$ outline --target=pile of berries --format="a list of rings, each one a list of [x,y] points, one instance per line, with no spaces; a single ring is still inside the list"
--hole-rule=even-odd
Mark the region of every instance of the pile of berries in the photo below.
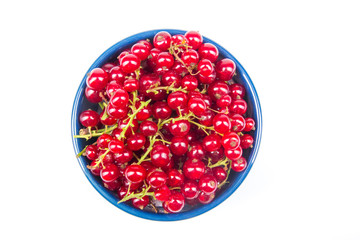
[[[218,59],[219,55],[218,49],[212,43],[204,43],[201,35],[195,31],[189,31],[182,35],[171,35],[167,32],[163,31],[157,33],[152,40],[141,40],[119,54],[116,61],[107,63],[101,68],[95,68],[88,75],[86,82],[85,97],[92,103],[97,103],[99,107],[83,111],[78,118],[83,127],[75,138],[94,139],[77,156],[85,155],[90,162],[88,167],[92,174],[99,176],[107,189],[117,192],[120,202],[131,202],[134,207],[168,213],[176,213],[182,211],[185,205],[190,206],[209,203],[214,199],[215,195],[226,183],[231,170],[241,173],[247,166],[247,161],[242,155],[244,150],[252,147],[254,140],[249,133],[255,129],[255,121],[251,118],[246,118],[247,103],[244,99],[245,89],[243,85],[235,83],[232,79],[236,71],[236,64],[230,59]]]

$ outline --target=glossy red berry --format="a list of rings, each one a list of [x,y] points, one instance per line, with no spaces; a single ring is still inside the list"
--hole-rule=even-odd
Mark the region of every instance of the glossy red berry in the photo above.
[[[124,145],[123,141],[117,139],[113,139],[108,143],[108,147],[111,152],[116,153],[121,153],[124,149]]]
[[[98,165],[96,160],[95,160],[91,162],[90,166],[90,170],[92,174],[96,176],[100,176],[100,172],[102,168],[100,165]]]
[[[152,164],[157,167],[163,167],[169,164],[170,160],[170,152],[169,148],[163,145],[158,145],[155,149],[155,147],[151,150],[150,155]]]
[[[100,148],[104,148],[102,149],[108,148],[108,145],[111,140],[113,140],[113,137],[111,135],[107,134],[102,134],[102,135],[98,137],[97,142],[97,146]]]
[[[140,124],[140,125],[139,129],[142,134],[147,137],[155,135],[158,131],[158,127],[156,123],[152,121],[146,120]]]
[[[167,99],[168,106],[172,109],[177,109],[178,107],[183,108],[187,107],[188,99],[187,94],[181,91],[178,91],[170,93]]]
[[[171,192],[168,187],[167,185],[164,185],[154,191],[154,195],[157,200],[160,201],[167,201],[169,198],[171,194]]]
[[[142,210],[150,203],[150,199],[149,196],[145,196],[141,198],[133,198],[132,200],[132,204],[134,207],[139,209]]]
[[[229,132],[224,134],[221,141],[222,145],[225,149],[232,149],[237,148],[240,144],[240,139],[239,135],[238,135],[234,132]]]
[[[171,42],[171,36],[168,32],[164,31],[161,31],[154,36],[153,41],[154,47],[159,49],[163,51],[167,51],[170,46]]]
[[[247,104],[245,100],[241,99],[236,99],[238,100],[234,100],[231,104],[229,108],[230,112],[239,114],[244,115],[247,109]]]
[[[125,91],[129,92],[133,92],[139,89],[139,81],[137,79],[133,78],[129,78],[124,81],[124,87],[123,87]]]
[[[92,89],[100,91],[101,90],[105,88],[107,83],[108,83],[108,73],[102,69],[100,68],[94,68],[89,74],[86,81],[87,86]]]
[[[100,95],[101,91],[95,90],[91,88],[87,87],[85,89],[85,95],[88,101],[92,103],[97,103],[102,101],[102,99]]]
[[[243,171],[246,167],[247,166],[247,162],[245,158],[243,157],[238,158],[240,159],[232,160],[231,165],[231,169],[235,171],[235,172],[239,172]]]
[[[219,53],[217,47],[210,43],[205,43],[201,45],[198,51],[201,59],[207,59],[211,61],[211,62],[215,62],[217,59],[219,55]]]
[[[230,131],[231,127],[231,122],[229,117],[225,114],[217,114],[213,119],[213,124],[215,131],[221,134],[224,134]]]
[[[214,68],[211,61],[207,59],[204,59],[200,60],[197,66],[197,68],[200,74],[202,74],[204,76],[208,76],[213,72]]]
[[[228,81],[233,77],[236,70],[236,66],[234,62],[230,59],[226,58],[224,59],[223,59],[218,62],[217,63],[215,68],[216,68],[217,77],[221,80],[224,81]]]
[[[168,200],[163,203],[163,207],[165,205],[167,206],[165,208],[172,213],[176,213],[181,211],[183,208],[185,204],[185,199],[183,195],[181,193],[177,192],[172,192]]]
[[[166,52],[163,52],[158,55],[156,66],[161,68],[165,68],[164,67],[169,69],[173,66],[174,62],[174,58],[170,53]]]
[[[241,147],[239,145],[237,148],[233,149],[225,149],[225,156],[231,160],[234,160],[232,161],[239,159],[242,155],[243,152]]]
[[[97,146],[95,145],[88,145],[86,148],[85,153],[86,157],[90,160],[94,160],[98,158],[98,155],[99,151]]]
[[[139,183],[145,180],[146,176],[146,170],[140,165],[133,164],[126,167],[124,174],[126,179],[130,182],[133,183]]]
[[[106,94],[109,98],[110,97],[118,90],[122,88],[122,84],[121,86],[118,82],[114,81],[112,81],[108,83],[106,87]]]
[[[199,189],[206,194],[211,194],[215,192],[217,188],[217,181],[215,177],[209,174],[204,174],[199,180]]]
[[[230,95],[234,100],[237,99],[243,99],[245,95],[245,87],[243,85],[236,83],[233,84],[229,86],[230,91]]]
[[[255,130],[255,123],[254,119],[250,118],[246,118],[245,121],[246,124],[245,125],[244,131],[247,132],[254,130]]]
[[[244,134],[240,139],[241,139],[240,146],[244,149],[252,148],[253,146],[254,140],[252,136],[248,134]]]
[[[190,98],[188,102],[188,106],[189,110],[195,114],[195,115],[199,116],[204,113],[207,108],[206,104],[203,99],[199,98],[195,97],[197,98]]]
[[[114,63],[109,62],[109,63],[104,64],[102,67],[102,68],[105,72],[109,73],[109,72],[112,68],[116,66]]]
[[[128,109],[126,107],[124,108],[119,107],[121,108],[116,107],[110,103],[109,103],[107,107],[106,108],[107,114],[112,117],[118,119],[122,119],[126,117],[128,112]]]
[[[125,147],[122,152],[118,153],[114,153],[114,161],[118,164],[123,164],[129,162],[133,157],[133,153],[132,151]]]
[[[200,82],[204,84],[210,84],[214,82],[216,78],[216,73],[215,68],[211,73],[210,75],[206,76],[202,75],[201,73],[197,75]]]
[[[183,137],[187,135],[187,134],[190,130],[190,124],[188,120],[176,120],[178,121],[171,122],[170,125],[169,129],[172,135],[175,136]]]
[[[203,204],[208,204],[213,201],[213,200],[215,197],[215,193],[209,194],[207,194],[203,192],[201,192],[198,197],[197,199],[199,200],[197,201]]]
[[[141,43],[137,43],[132,46],[131,51],[134,55],[138,57],[141,61],[147,59],[150,53],[150,51],[149,47]]]
[[[167,175],[161,170],[154,170],[148,174],[146,178],[146,182],[153,188],[156,189],[166,184],[167,180]]]
[[[107,165],[100,171],[100,175],[101,179],[105,182],[111,182],[118,178],[120,175],[119,171],[117,166],[113,164],[108,164],[110,165]]]
[[[117,191],[121,186],[121,181],[119,179],[115,179],[114,181],[109,182],[105,182],[103,183],[105,188],[109,189],[111,191]]]
[[[231,130],[235,132],[240,132],[244,130],[246,123],[246,122],[243,116],[239,114],[230,114],[231,124]]]
[[[203,42],[203,38],[201,34],[199,32],[193,31],[189,31],[185,33],[185,36],[188,42],[189,46],[193,47],[191,48],[195,50],[196,50],[200,47]]]
[[[224,95],[222,96],[218,99],[216,101],[216,105],[221,108],[224,108],[230,106],[232,102],[232,99],[230,95]]]
[[[133,133],[137,132],[138,128],[139,128],[139,124],[138,121],[134,120],[133,119],[132,123],[128,129],[126,130],[125,135],[127,137],[129,137],[134,134]],[[127,125],[129,121],[129,119],[124,119],[126,120],[122,120],[118,122],[118,129],[123,130]]]
[[[217,183],[221,183],[226,180],[227,176],[227,172],[223,169],[225,168],[220,167],[216,167],[212,169],[213,175],[216,179],[219,182]]]
[[[126,73],[125,73],[121,70],[119,66],[116,66],[114,67],[110,70],[109,75],[110,81],[115,81],[120,84],[123,84],[124,81],[126,76]]]
[[[186,160],[183,166],[183,172],[186,177],[193,180],[198,180],[205,172],[205,164],[200,160],[196,159],[192,159],[190,160]]]
[[[185,182],[181,188],[181,191],[185,198],[188,199],[193,199],[197,198],[200,192],[199,189],[197,182],[192,180],[189,180]]]
[[[140,59],[136,56],[133,54],[128,54],[120,59],[120,65],[119,65],[121,70],[126,73],[130,73],[135,71],[136,70],[140,67]]]
[[[180,87],[181,83],[181,78],[179,74],[174,70],[170,70],[163,74],[161,81],[162,85],[167,86],[174,86],[172,87],[176,88]]]
[[[199,116],[200,120],[199,118],[199,123],[205,126],[212,126],[213,124],[213,119],[215,115],[216,114],[212,111],[208,109],[204,112],[204,113]]]
[[[170,149],[173,154],[179,156],[186,154],[186,153],[188,150],[188,142],[185,137],[176,136],[172,138],[170,146]]]
[[[140,133],[135,133],[127,139],[127,145],[130,150],[135,151],[139,150],[145,145],[146,139],[144,135]]]
[[[204,150],[210,152],[218,150],[221,146],[221,137],[219,135],[215,134],[211,134],[207,136],[203,139],[202,147],[203,145]]]
[[[229,87],[226,83],[217,81],[210,85],[208,89],[208,94],[212,100],[216,101],[217,100],[221,98],[222,96],[227,95],[228,95],[229,91]]]
[[[168,185],[171,187],[180,187],[184,182],[184,176],[181,171],[182,170],[172,169],[168,172]]]
[[[158,101],[153,104],[152,110],[153,116],[157,119],[166,119],[170,117],[172,112],[171,108],[170,108],[166,102],[162,102]]]
[[[191,68],[195,67],[196,65],[199,61],[199,55],[197,51],[190,49],[189,50],[183,53],[181,57],[181,59],[185,65]]]
[[[115,107],[118,108],[122,108],[126,107],[129,101],[129,97],[128,93],[124,90],[122,89],[118,89],[113,95],[110,100],[111,104]]]
[[[99,122],[99,114],[96,112],[92,110],[87,110],[85,111],[84,111],[80,114],[79,119],[80,123],[85,127],[96,127]]]
[[[196,77],[191,75],[186,75],[186,77],[185,75],[181,81],[181,87],[185,89],[186,90],[190,91],[194,91],[198,86],[198,81]]]
[[[195,143],[190,144],[189,151],[188,149],[187,156],[189,160],[196,159],[202,160],[205,156],[205,153],[203,148],[201,144],[202,143],[197,142],[193,142]]]

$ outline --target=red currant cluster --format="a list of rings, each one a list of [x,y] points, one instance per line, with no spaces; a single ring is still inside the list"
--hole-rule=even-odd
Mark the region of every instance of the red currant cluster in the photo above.
[[[119,55],[116,62],[107,63],[101,68],[94,68],[87,77],[85,95],[89,102],[100,104],[101,112],[90,110],[83,111],[78,118],[84,127],[75,137],[89,139],[97,137],[96,141],[86,146],[79,154],[87,157],[91,162],[88,167],[93,175],[100,176],[105,187],[118,193],[120,202],[132,201],[133,206],[140,209],[149,208],[157,212],[160,205],[165,212],[170,213],[180,212],[186,203],[193,205],[198,203],[207,204],[213,200],[217,191],[226,183],[231,169],[236,172],[242,172],[247,166],[247,160],[242,156],[243,150],[252,147],[253,141],[252,135],[244,133],[255,129],[255,121],[251,118],[244,118],[248,106],[244,98],[246,88],[232,80],[236,70],[236,64],[230,59],[218,59],[218,49],[212,43],[203,43],[203,38],[198,32],[190,31],[182,35],[171,35],[164,31],[156,34],[152,40],[141,40]]]

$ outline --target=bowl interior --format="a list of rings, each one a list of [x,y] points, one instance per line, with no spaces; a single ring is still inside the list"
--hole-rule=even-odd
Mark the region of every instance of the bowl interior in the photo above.
[[[248,108],[246,117],[252,117],[256,123],[256,130],[250,133],[254,138],[254,147],[250,150],[244,151],[243,155],[248,161],[248,166],[243,172],[239,173],[231,172],[229,179],[229,183],[225,185],[210,204],[204,205],[198,205],[193,208],[184,208],[183,212],[172,214],[155,213],[148,211],[139,210],[126,203],[117,204],[118,200],[116,193],[106,189],[102,184],[100,179],[92,174],[87,168],[88,160],[82,156],[78,159],[80,165],[83,171],[90,182],[100,194],[115,206],[127,212],[136,216],[152,220],[169,221],[180,220],[190,218],[201,214],[213,208],[222,202],[227,198],[238,188],[249,172],[255,160],[258,150],[260,144],[262,127],[261,110],[259,100],[254,86],[247,73],[238,61],[228,52],[222,47],[208,38],[204,37],[204,42],[208,42],[214,44],[218,49],[220,54],[219,58],[231,58],[236,64],[236,76],[232,79],[244,85],[246,89],[246,94],[245,99],[248,104]],[[72,136],[77,134],[81,128],[78,117],[82,111],[89,109],[98,109],[98,104],[93,104],[87,101],[84,92],[86,85],[86,75],[94,68],[101,67],[106,63],[110,61],[115,61],[120,52],[128,48],[137,41],[144,39],[152,39],[155,34],[161,30],[154,30],[137,34],[127,38],[117,43],[111,47],[100,56],[89,69],[81,82],[74,101],[71,123]],[[91,142],[83,139],[78,139],[72,138],[74,147],[76,154],[80,152],[83,148]],[[186,31],[167,29],[162,30],[167,31],[172,35],[177,34],[184,34]]]

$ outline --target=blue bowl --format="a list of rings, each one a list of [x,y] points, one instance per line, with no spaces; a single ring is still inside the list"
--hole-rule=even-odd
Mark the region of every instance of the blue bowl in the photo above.
[[[78,160],[79,164],[87,178],[93,186],[102,196],[119,209],[136,216],[147,219],[161,221],[173,221],[186,219],[194,217],[206,212],[217,206],[230,196],[240,185],[246,177],[254,163],[260,144],[262,129],[262,120],[261,109],[259,99],[254,86],[248,74],[239,62],[226,50],[218,44],[204,36],[204,42],[213,43],[218,49],[220,54],[219,58],[230,58],[235,62],[237,70],[233,79],[237,82],[243,84],[246,89],[246,95],[245,99],[248,104],[247,116],[253,118],[256,123],[256,130],[250,133],[254,138],[254,147],[250,150],[244,151],[244,156],[248,161],[248,166],[243,172],[239,173],[231,172],[229,179],[229,183],[225,185],[210,204],[197,206],[190,210],[174,214],[155,213],[139,210],[126,203],[122,203],[118,204],[119,199],[115,193],[108,190],[103,186],[100,179],[92,174],[87,168],[88,162],[85,157],[81,156]],[[102,66],[110,60],[115,60],[119,53],[138,41],[144,39],[152,39],[157,32],[162,31],[168,31],[171,35],[178,34],[184,34],[186,31],[170,29],[156,30],[143,32],[129,37],[117,43],[104,52],[92,65],[87,72],[81,82],[75,97],[73,105],[71,121],[71,132],[72,136],[77,134],[81,128],[78,118],[81,112],[90,108],[97,109],[99,105],[88,102],[84,94],[84,90],[86,86],[86,81],[87,73],[93,69]],[[76,154],[80,152],[88,143],[83,139],[72,138],[74,149]]]

